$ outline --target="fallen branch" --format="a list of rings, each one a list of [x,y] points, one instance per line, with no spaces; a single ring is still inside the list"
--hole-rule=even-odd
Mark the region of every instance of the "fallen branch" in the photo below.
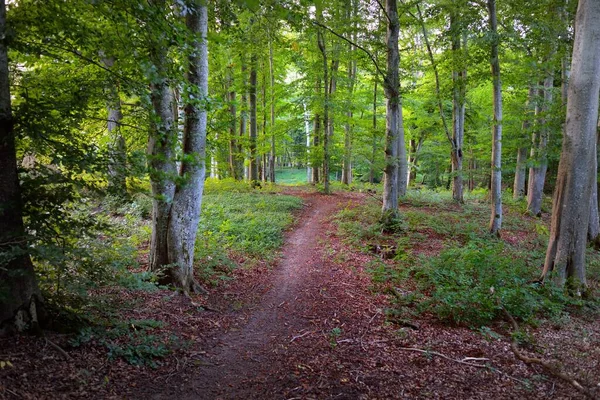
[[[513,337],[511,344],[511,349],[517,358],[526,364],[536,364],[542,366],[547,372],[556,377],[561,379],[576,388],[580,392],[591,399],[598,398],[593,395],[591,391],[583,386],[574,378],[561,370],[550,362],[546,360],[538,358],[528,357],[519,350],[517,340]],[[512,324],[514,332],[518,332],[520,329],[517,322],[501,303],[499,304],[502,310],[509,321]]]
[[[65,360],[70,361],[72,360],[72,358],[66,351],[56,344],[47,338],[45,338],[45,341],[52,347],[62,355],[65,359]]]
[[[410,351],[419,352],[421,353],[435,355],[453,362],[473,367],[480,368],[488,369],[489,367],[488,365],[476,364],[465,361],[454,359],[444,354],[438,352],[425,350],[416,348],[408,347],[400,347],[399,350]]]
[[[294,342],[295,340],[303,337],[315,332],[312,331],[308,331],[300,335],[296,336],[293,337],[290,341],[290,343]]]

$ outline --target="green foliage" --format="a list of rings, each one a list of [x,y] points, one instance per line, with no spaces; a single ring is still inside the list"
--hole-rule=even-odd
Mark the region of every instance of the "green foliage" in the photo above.
[[[568,313],[597,314],[598,300],[592,296],[588,299],[573,298],[550,283],[539,285],[538,280],[547,242],[547,226],[535,218],[523,218],[520,202],[509,203],[506,208],[506,226],[518,233],[527,232],[527,240],[515,245],[488,236],[485,229],[490,209],[479,202],[479,194],[471,195],[467,203],[459,206],[451,200],[450,193],[426,190],[410,191],[405,198],[402,216],[406,226],[402,233],[390,234],[381,231],[379,203],[372,202],[340,211],[335,218],[339,233],[344,241],[374,256],[366,266],[376,288],[393,295],[396,320],[416,312],[433,314],[442,321],[475,327],[483,326],[504,317],[502,306],[514,317],[532,324],[540,317],[559,323]],[[433,238],[442,248],[438,256],[416,256],[413,252],[421,246],[427,246]],[[593,288],[596,283],[600,257],[590,250],[588,255],[590,262],[588,273]],[[373,244],[382,247],[392,244],[396,250],[393,260],[384,260],[373,252]],[[506,232],[507,239],[512,233]]]
[[[88,343],[95,343],[101,345],[107,350],[109,359],[122,358],[130,364],[138,366],[149,366],[155,369],[158,365],[157,359],[163,358],[171,353],[173,347],[178,344],[179,339],[173,336],[165,337],[158,334],[151,334],[154,330],[162,328],[164,324],[161,321],[151,320],[132,320],[113,322],[100,326],[92,326],[81,329],[77,336],[70,340],[71,346],[78,347]]]
[[[329,343],[331,348],[334,349],[338,344],[337,340],[341,335],[343,330],[339,327],[335,327],[333,328],[332,328],[329,334]]]
[[[211,183],[212,187],[203,198],[202,215],[200,222],[196,245],[196,258],[201,278],[215,284],[221,280],[228,279],[229,272],[237,265],[229,258],[233,254],[238,254],[247,261],[258,259],[269,261],[274,258],[275,252],[283,242],[283,231],[294,221],[290,212],[302,206],[302,202],[298,197],[258,193],[250,188],[247,183],[238,183],[226,180],[223,186]]]
[[[557,312],[560,308],[560,303],[556,303],[546,297],[542,290],[528,283],[537,277],[536,271],[532,271],[521,261],[507,251],[502,243],[472,241],[463,247],[449,248],[443,251],[440,256],[429,260],[422,260],[423,264],[421,268],[413,269],[414,276],[423,291],[431,294],[431,298],[420,305],[422,307],[437,315],[440,319],[473,326],[484,325],[501,316],[502,305],[515,317],[525,320],[532,318],[541,312]]]

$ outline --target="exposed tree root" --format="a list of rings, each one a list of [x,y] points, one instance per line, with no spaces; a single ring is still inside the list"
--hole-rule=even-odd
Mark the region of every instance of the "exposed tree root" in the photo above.
[[[560,368],[550,361],[538,358],[528,357],[519,350],[516,338],[513,338],[511,342],[511,349],[517,358],[526,364],[536,364],[542,366],[545,371],[554,376],[570,384],[587,397],[591,399],[598,399],[590,390],[586,388],[573,377],[566,373],[560,370]],[[501,307],[505,315],[513,327],[514,333],[520,330],[518,323],[506,309],[500,304]]]

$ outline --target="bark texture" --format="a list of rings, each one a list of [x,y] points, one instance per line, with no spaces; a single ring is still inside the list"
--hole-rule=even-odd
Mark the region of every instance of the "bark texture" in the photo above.
[[[259,160],[257,154],[257,74],[257,58],[255,54],[251,55],[250,68],[249,95],[250,105],[250,132],[249,139],[250,137],[249,145],[250,155],[249,178],[250,182],[257,182],[260,178],[258,172]]]
[[[384,219],[396,217],[398,213],[399,181],[399,159],[403,156],[399,154],[400,148],[399,142],[404,139],[400,132],[401,118],[401,104],[399,74],[399,50],[398,46],[399,30],[399,23],[396,0],[386,0],[385,7],[388,19],[386,37],[387,59],[387,68],[384,80],[384,91],[386,99],[386,131],[384,152],[385,158],[383,200],[382,210]],[[404,174],[407,180],[407,167],[406,158],[404,153],[405,164]]]
[[[126,174],[127,163],[126,143],[120,129],[123,116],[119,94],[118,85],[114,84],[109,86],[106,90],[107,98],[107,128],[110,140],[108,159],[108,192],[119,197],[127,197]],[[106,68],[112,68],[114,62],[114,58],[106,58],[101,60]]]
[[[529,174],[528,191],[527,195],[528,203],[528,212],[536,216],[540,217],[543,197],[543,192],[548,164],[547,152],[548,147],[549,131],[546,120],[549,107],[553,99],[553,95],[552,91],[554,80],[554,71],[550,71],[544,80],[541,92],[542,103],[539,107],[541,117],[539,121],[540,130],[538,136],[534,133],[532,142],[531,157],[534,164],[530,169]]]
[[[186,16],[186,25],[194,37],[191,51],[188,57],[187,89],[189,93],[185,106],[185,117],[182,142],[183,160],[178,171],[174,154],[177,141],[177,128],[174,122],[172,92],[169,87],[166,77],[167,49],[159,45],[155,46],[151,53],[156,69],[163,77],[152,84],[152,102],[155,115],[149,142],[150,177],[154,196],[153,219],[153,229],[150,264],[153,270],[165,269],[162,283],[173,283],[186,293],[202,290],[193,279],[194,246],[199,219],[205,172],[206,120],[205,101],[208,95],[207,8],[198,1],[189,10]]]
[[[591,187],[594,181],[594,176],[589,166],[594,164],[595,153],[596,129],[598,118],[598,103],[600,91],[600,17],[600,0],[581,0],[578,5],[575,32],[575,38],[568,92],[566,126],[554,196],[550,235],[543,274],[544,280],[552,276],[562,286],[569,278],[576,287],[586,286],[585,267],[585,255],[590,208]]]
[[[463,151],[464,135],[466,100],[466,69],[461,67],[461,53],[463,50],[461,44],[461,25],[457,22],[458,18],[455,14],[451,19],[452,45],[452,50],[454,59],[452,76],[453,80],[453,123],[451,145],[452,187],[453,199],[461,204],[464,200],[463,191]],[[466,36],[465,38],[464,48],[466,49]]]
[[[183,143],[183,150],[185,155],[180,174],[181,179],[175,191],[169,224],[168,238],[169,250],[169,262],[174,265],[170,270],[174,283],[185,291],[199,291],[193,277],[194,246],[199,221],[205,174],[206,137],[207,115],[204,104],[208,94],[208,64],[207,27],[208,23],[206,6],[197,2],[195,7],[186,17],[186,24],[191,33],[195,35],[194,48],[188,60],[189,68],[187,79],[191,91],[198,93],[185,105],[185,119]]]
[[[328,56],[323,30],[319,28],[317,35],[318,46],[322,55],[323,76],[324,84],[323,115],[323,126],[324,130],[323,139],[323,170],[322,179],[324,187],[324,191],[327,195],[330,191],[329,184],[329,149],[330,129],[331,123],[329,119],[329,95],[331,88],[329,79]],[[317,17],[322,21],[322,11],[319,7],[317,10]]]
[[[0,252],[1,256],[0,263],[0,336],[17,331],[22,331],[30,328],[37,329],[42,309],[42,300],[38,287],[32,263],[27,251],[27,241],[22,216],[22,203],[17,168],[15,140],[11,107],[7,46],[5,40],[0,40]],[[0,36],[5,39],[7,30],[6,21],[6,6],[4,0],[0,0]]]
[[[493,96],[494,112],[492,132],[493,139],[492,156],[491,187],[491,197],[492,209],[489,230],[492,234],[499,235],[502,224],[502,219],[501,174],[501,155],[502,133],[502,97],[500,73],[500,66],[498,52],[497,19],[496,10],[496,4],[495,0],[488,0],[489,20],[490,27],[493,37],[491,48],[491,58],[490,62],[491,66],[493,85]]]
[[[514,182],[513,185],[513,198],[518,199],[524,197],[525,193],[526,171],[528,147],[523,146],[518,148],[517,153],[517,158]],[[527,135],[531,127],[532,107],[535,100],[536,93],[535,88],[532,83],[529,88],[527,101],[525,107],[525,117],[522,124],[522,133],[524,139]]]

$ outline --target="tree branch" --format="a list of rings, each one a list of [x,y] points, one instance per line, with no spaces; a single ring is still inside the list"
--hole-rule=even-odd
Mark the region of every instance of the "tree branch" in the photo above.
[[[390,21],[391,22],[390,18],[385,8],[381,3],[380,0],[376,0],[377,3],[380,8],[385,16],[389,24]]]
[[[371,60],[377,71],[383,78],[386,83],[387,83],[386,77],[385,73],[381,69],[377,61],[372,53],[363,47],[342,35],[336,32],[327,26],[315,20],[311,21],[316,25],[324,29],[341,39],[364,52]]]
[[[559,378],[573,386],[580,392],[590,399],[596,399],[597,397],[593,393],[578,382],[575,378],[560,370],[561,369],[549,361],[542,359],[529,357],[523,354],[519,349],[516,337],[513,337],[511,344],[511,349],[517,358],[526,364],[536,364],[542,366],[544,370],[554,376]],[[520,330],[518,323],[506,309],[498,299],[498,303],[506,317],[513,327],[513,334]]]
[[[418,17],[413,14],[410,10],[407,11],[412,17],[418,21],[421,26],[422,31],[430,60],[434,72],[435,78],[436,95],[438,102],[438,107],[444,130],[445,134],[451,145],[454,152],[455,144],[450,134],[447,122],[443,111],[443,107],[441,95],[440,83],[439,74],[428,37],[426,27],[422,15],[419,4],[416,4],[418,15]]]

